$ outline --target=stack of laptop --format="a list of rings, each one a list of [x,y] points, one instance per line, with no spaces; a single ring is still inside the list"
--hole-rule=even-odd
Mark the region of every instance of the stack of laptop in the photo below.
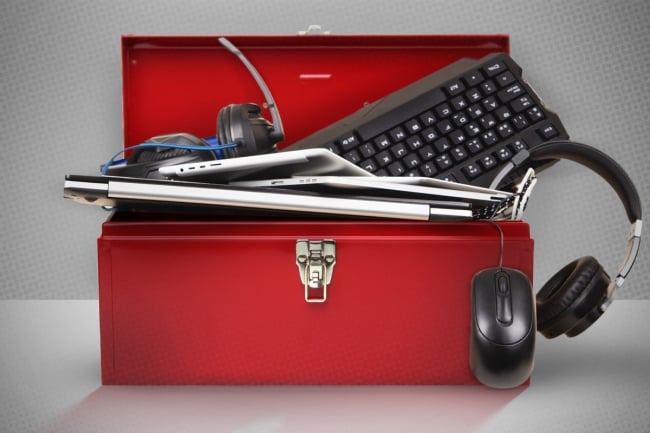
[[[227,159],[165,166],[158,169],[164,179],[147,179],[104,175],[100,176],[66,175],[63,197],[85,204],[120,210],[153,210],[174,212],[180,210],[255,214],[280,213],[284,214],[422,220],[519,219],[522,207],[520,194],[423,177],[376,177],[325,148],[314,148]]]

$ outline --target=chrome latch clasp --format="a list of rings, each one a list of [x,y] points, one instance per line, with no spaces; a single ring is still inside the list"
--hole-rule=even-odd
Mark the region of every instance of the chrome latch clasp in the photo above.
[[[296,241],[296,263],[299,269],[301,281],[304,285],[304,293],[305,301],[311,303],[321,303],[326,301],[327,297],[327,287],[331,282],[334,266],[336,262],[336,245],[335,241],[331,239],[317,240],[309,240],[301,239]]]

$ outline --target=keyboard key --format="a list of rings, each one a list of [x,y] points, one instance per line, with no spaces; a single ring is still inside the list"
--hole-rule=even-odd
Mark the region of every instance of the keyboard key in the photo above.
[[[453,165],[453,163],[450,157],[446,154],[442,154],[442,155],[437,156],[434,160],[437,166],[442,170],[449,168]]]
[[[498,75],[495,79],[495,80],[499,86],[503,87],[515,82],[515,78],[511,71],[507,71]]]
[[[470,106],[467,111],[468,113],[472,119],[477,119],[483,115],[485,114],[485,110],[478,104],[473,104],[475,105]]]
[[[496,92],[497,88],[493,81],[489,80],[480,85],[480,87],[484,95],[489,95],[495,92]]]
[[[481,93],[478,89],[474,88],[465,93],[465,97],[466,99],[470,104],[478,102],[482,99],[483,95]]]
[[[457,146],[450,151],[450,153],[455,162],[460,162],[466,159],[468,156],[467,150],[462,146]]]
[[[418,132],[422,129],[422,127],[418,121],[417,119],[411,119],[405,123],[405,126],[407,130],[408,131],[412,134],[414,134]]]
[[[507,106],[502,106],[497,108],[494,112],[494,114],[498,120],[503,121],[509,119],[512,115]]]
[[[345,159],[351,162],[356,164],[360,162],[361,161],[361,157],[357,151],[358,150],[352,150],[348,152],[347,152],[342,155]]]
[[[429,145],[425,145],[425,146],[418,150],[418,152],[417,152],[422,159],[422,160],[427,161],[432,159],[435,155],[434,149]]]
[[[444,119],[436,124],[436,127],[440,134],[446,135],[447,134],[454,130],[454,128],[450,120],[446,119]]]
[[[387,166],[387,171],[393,176],[402,176],[406,172],[405,168],[401,162],[397,161]]]
[[[465,126],[465,130],[467,134],[469,137],[473,137],[479,134],[482,130],[480,126],[479,126],[477,122],[471,122]]]
[[[412,136],[408,138],[407,137],[406,142],[407,146],[412,150],[416,150],[423,146],[423,141],[417,136]]]
[[[406,133],[402,127],[397,127],[389,131],[389,135],[393,142],[398,142],[405,139],[407,137]]]
[[[506,103],[516,98],[524,93],[524,88],[517,83],[514,83],[498,92],[497,95],[498,98],[501,102]]]
[[[427,110],[426,112],[419,117],[420,120],[425,127],[430,126],[431,126],[436,122],[436,118],[431,110]]]
[[[398,159],[403,158],[408,153],[408,149],[406,147],[403,143],[398,143],[390,148],[391,153]]]
[[[469,120],[468,115],[464,112],[461,112],[454,114],[451,119],[454,124],[458,127],[460,127],[466,124]]]
[[[533,106],[533,102],[529,96],[527,95],[523,95],[513,100],[510,104],[515,113],[519,113]]]
[[[483,146],[480,141],[480,140],[475,138],[468,141],[465,145],[468,150],[471,154],[476,154],[483,150]]]
[[[496,98],[493,96],[491,96],[482,101],[482,103],[483,107],[488,111],[492,111],[496,109],[500,105]]]
[[[496,118],[493,115],[489,114],[479,120],[479,122],[481,126],[484,130],[486,130],[494,128],[497,124]]]
[[[465,142],[467,138],[463,130],[455,130],[449,135],[449,139],[452,144],[452,145],[456,146],[460,144]]]
[[[453,97],[454,96],[458,95],[464,91],[465,87],[463,83],[462,83],[460,79],[456,79],[447,84],[444,88],[448,95]]]
[[[483,171],[478,163],[470,163],[461,170],[467,177],[469,179],[473,179],[480,175]]]
[[[515,133],[513,132],[515,132],[513,128],[508,122],[503,122],[505,123],[501,123],[497,128],[497,131],[501,138],[505,138],[509,137]]]
[[[468,105],[467,101],[462,97],[464,96],[457,96],[450,101],[452,105],[453,108],[457,111],[461,110],[467,107]]]
[[[372,156],[376,153],[376,150],[372,143],[364,143],[361,147],[360,145],[359,152],[366,158],[368,158]]]
[[[559,134],[556,128],[551,124],[548,124],[537,130],[535,131],[545,140],[549,140],[559,135]]]
[[[507,69],[504,63],[500,61],[495,61],[484,65],[483,70],[489,78],[490,77],[494,77],[494,76],[503,72]]]
[[[381,135],[374,139],[373,141],[377,148],[381,150],[388,148],[392,143],[388,137],[384,134],[381,134]]]
[[[432,162],[427,162],[423,164],[422,164],[420,168],[420,172],[421,171],[423,176],[430,177],[431,177],[435,176],[438,172],[436,168]]]
[[[421,163],[421,161],[415,153],[410,153],[412,154],[407,155],[403,160],[404,165],[408,168],[417,168]]]
[[[422,135],[425,141],[425,142],[429,143],[432,142],[438,138],[439,136],[433,128],[429,127],[430,128],[427,128],[422,131]]]
[[[536,106],[533,107],[526,111],[526,113],[529,119],[534,123],[544,119],[545,118],[544,114],[540,108]]]
[[[434,142],[434,147],[437,152],[437,153],[441,153],[445,152],[452,147],[451,144],[448,139],[444,138],[439,139]]]
[[[509,145],[512,150],[515,154],[519,152],[528,148],[528,147],[526,143],[523,139],[518,139]]]
[[[376,155],[375,157],[375,161],[377,162],[379,167],[384,167],[389,164],[393,162],[393,158],[388,150],[384,150]]]
[[[479,163],[484,170],[488,170],[496,166],[497,162],[495,158],[491,155],[487,155],[485,156],[479,160]]]
[[[447,117],[448,116],[452,114],[452,110],[449,104],[445,103],[435,107],[435,111],[437,115],[441,118]]]
[[[498,139],[497,135],[492,131],[487,131],[481,135],[482,142],[488,147],[493,145],[497,143]]]
[[[513,155],[511,151],[506,147],[502,147],[504,148],[501,148],[495,152],[495,156],[501,161],[504,162],[510,159]]]
[[[339,142],[344,152],[354,148],[359,145],[359,142],[356,136],[351,132],[349,133],[339,137],[337,141]]]
[[[526,118],[523,114],[518,114],[511,119],[511,121],[514,127],[518,130],[522,130],[526,128],[529,124],[528,120]]]
[[[482,74],[479,70],[472,70],[463,77],[464,80],[467,85],[467,86],[471,87],[475,86],[481,82],[484,78]]]
[[[374,173],[377,169],[378,168],[374,161],[372,159],[368,159],[359,163],[359,166],[367,171],[371,173]]]

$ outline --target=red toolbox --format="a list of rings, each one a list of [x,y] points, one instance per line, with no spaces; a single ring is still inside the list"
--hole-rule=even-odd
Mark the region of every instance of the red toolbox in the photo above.
[[[498,264],[501,247],[499,230],[490,222],[434,223],[371,220],[330,220],[115,212],[104,224],[98,242],[102,380],[104,384],[476,384],[469,367],[470,285],[475,272]],[[444,36],[438,35],[298,35],[294,36],[236,36],[228,37],[258,69],[272,92],[283,120],[286,137],[280,148],[352,112],[363,105],[463,57],[479,58],[492,52],[508,52],[507,35]],[[135,145],[152,136],[172,132],[188,132],[202,137],[215,134],[218,109],[232,103],[255,102],[263,107],[265,98],[238,58],[221,46],[216,36],[126,36],[122,38],[125,146]],[[526,222],[501,222],[504,235],[503,265],[523,270],[532,281],[533,245]],[[316,269],[328,285],[313,301],[305,282]]]

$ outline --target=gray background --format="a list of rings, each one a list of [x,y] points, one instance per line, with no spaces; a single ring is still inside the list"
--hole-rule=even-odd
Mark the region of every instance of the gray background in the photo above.
[[[0,299],[96,299],[96,240],[106,213],[98,209],[76,205],[61,198],[65,173],[95,173],[98,166],[121,147],[121,91],[120,34],[292,34],[315,23],[334,33],[510,33],[512,54],[543,98],[560,116],[573,139],[595,145],[620,162],[637,184],[643,201],[648,203],[648,164],[650,157],[646,144],[650,131],[648,116],[650,45],[648,34],[649,1],[452,1],[274,1],[66,1],[7,1],[0,6],[0,122],[2,133],[0,181],[3,204],[0,213]],[[622,208],[604,181],[570,163],[562,162],[542,176],[526,215],[536,240],[535,282],[538,287],[552,272],[579,255],[594,254],[611,273],[616,270],[623,252],[628,229]],[[650,272],[646,248],[642,247],[641,256],[620,297],[631,299],[650,299],[650,290],[645,282]]]

